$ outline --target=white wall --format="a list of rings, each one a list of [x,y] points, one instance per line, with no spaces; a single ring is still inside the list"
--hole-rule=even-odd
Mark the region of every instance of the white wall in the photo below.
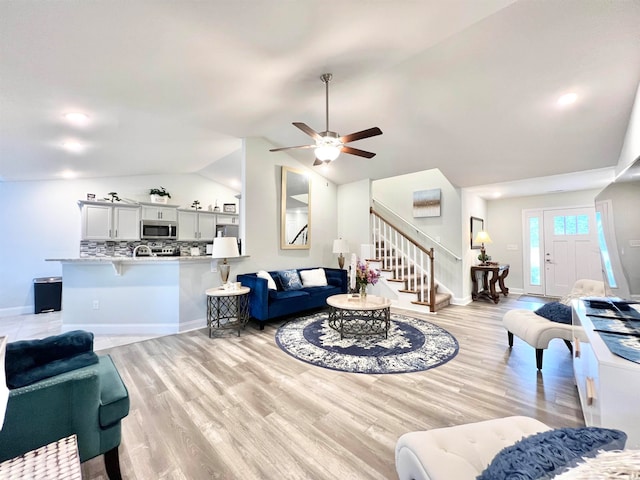
[[[630,120],[616,170],[616,174],[620,173],[636,159],[640,157],[640,84],[639,84],[635,99],[634,105],[631,113]]]
[[[493,230],[487,217],[487,201],[477,195],[470,193],[466,189],[462,189],[461,196],[462,211],[461,222],[461,226],[463,234],[461,238],[462,263],[462,298],[460,303],[467,303],[471,301],[471,275],[464,272],[470,272],[470,267],[479,263],[477,258],[480,253],[478,249],[471,249],[471,228],[470,217],[474,217],[483,219],[484,223],[483,227],[489,234],[493,241]]]
[[[245,238],[244,253],[250,257],[232,261],[231,277],[242,273],[289,268],[318,266],[337,267],[337,262],[332,251],[332,243],[337,234],[337,187],[308,166],[302,164],[283,152],[268,152],[275,147],[263,138],[245,138],[244,143],[243,185],[241,214],[244,224]],[[280,217],[281,169],[283,165],[309,172],[311,187],[310,201],[311,205],[311,248],[307,250],[280,250]]]
[[[80,210],[76,201],[86,199],[87,193],[94,193],[98,199],[107,196],[107,192],[116,191],[120,197],[137,201],[149,201],[149,188],[164,186],[172,195],[170,203],[188,208],[196,198],[206,210],[209,204],[237,203],[236,192],[226,187],[195,174],[153,175],[89,179],[0,183],[0,218],[4,227],[0,240],[0,316],[33,313],[33,277],[61,276],[62,270],[59,262],[45,262],[45,258],[61,258],[78,257],[80,237]]]
[[[372,181],[372,191],[373,197],[433,238],[440,238],[440,242],[460,257],[462,251],[460,240],[462,233],[460,221],[461,215],[461,198],[460,193],[437,168],[425,171],[392,177],[385,179]],[[437,217],[431,217],[413,218],[413,192],[435,188],[441,189],[441,215]]]
[[[487,254],[491,256],[493,261],[497,261],[501,263],[510,265],[510,271],[506,281],[506,287],[522,292],[523,286],[523,249],[522,211],[526,209],[539,209],[559,207],[594,206],[594,198],[600,190],[584,190],[580,191],[542,195],[489,200],[487,204],[487,217],[485,221],[485,226],[488,230],[493,243],[486,245]],[[506,250],[509,244],[518,246],[518,250]]]
[[[337,215],[338,232],[336,238],[343,238],[349,243],[349,252],[344,252],[346,259],[345,264],[349,264],[352,252],[361,257],[361,245],[366,244],[370,244],[371,239],[369,234],[370,226],[370,216],[369,212],[371,193],[371,182],[367,179],[339,186],[337,193],[337,202],[338,206]],[[337,253],[334,260],[335,265],[337,265]]]

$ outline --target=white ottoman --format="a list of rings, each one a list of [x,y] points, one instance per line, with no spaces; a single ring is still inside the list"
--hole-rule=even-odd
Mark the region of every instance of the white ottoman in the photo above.
[[[515,443],[523,437],[551,429],[546,424],[532,418],[521,416],[513,416],[504,418],[490,420],[450,427],[406,433],[398,439],[395,451],[396,470],[400,480],[473,480],[482,472],[500,450]]]

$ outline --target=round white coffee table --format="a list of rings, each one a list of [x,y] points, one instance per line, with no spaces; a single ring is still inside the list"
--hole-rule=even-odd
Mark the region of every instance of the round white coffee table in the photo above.
[[[341,294],[328,297],[327,302],[330,308],[329,313],[329,326],[340,333],[341,340],[346,335],[368,335],[383,334],[387,339],[390,321],[390,311],[391,301],[383,297],[368,294],[365,299],[349,294]]]

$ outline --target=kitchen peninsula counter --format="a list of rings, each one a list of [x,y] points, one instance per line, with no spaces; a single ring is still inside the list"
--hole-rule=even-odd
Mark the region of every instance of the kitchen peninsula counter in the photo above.
[[[62,331],[81,329],[90,331],[96,334],[115,335],[155,335],[169,334],[206,327],[206,289],[220,285],[220,276],[217,270],[217,260],[209,256],[164,256],[122,257],[83,257],[48,259],[62,264]]]

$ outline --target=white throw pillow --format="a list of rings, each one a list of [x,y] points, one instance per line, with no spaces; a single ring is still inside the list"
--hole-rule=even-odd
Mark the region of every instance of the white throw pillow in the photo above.
[[[302,282],[304,287],[326,286],[328,285],[324,269],[322,267],[317,269],[307,270],[303,270],[299,272],[301,277]]]
[[[278,290],[275,282],[271,276],[267,271],[261,270],[257,272],[257,277],[262,278],[267,280],[267,283],[268,289]]]

